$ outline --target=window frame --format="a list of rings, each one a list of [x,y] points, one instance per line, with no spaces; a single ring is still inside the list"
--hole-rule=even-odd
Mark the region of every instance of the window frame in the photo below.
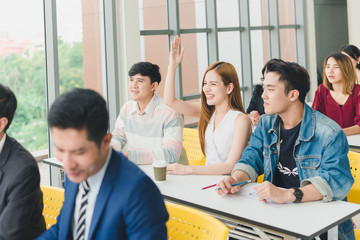
[[[148,30],[140,30],[140,36],[159,35],[167,35],[169,40],[169,46],[172,38],[177,35],[192,33],[207,33],[208,49],[208,64],[219,60],[219,53],[218,32],[239,32],[240,36],[241,59],[241,76],[239,76],[244,106],[248,105],[251,99],[253,87],[254,87],[251,57],[251,31],[260,30],[269,30],[270,50],[270,58],[280,58],[280,29],[294,29],[296,34],[296,55],[297,61],[301,66],[306,66],[305,38],[304,21],[304,0],[297,1],[292,0],[294,5],[294,17],[295,24],[279,25],[278,0],[268,0],[268,18],[269,25],[265,26],[250,26],[250,21],[249,0],[238,0],[239,14],[239,27],[217,27],[217,23],[216,0],[205,0],[207,28],[190,28],[184,29],[180,28],[179,7],[179,0],[167,0],[168,24],[168,29],[156,30],[158,29]],[[200,98],[200,94],[183,95],[183,89],[182,70],[181,63],[176,73],[175,82],[175,89],[176,97],[186,101]],[[249,59],[244,62],[243,59]]]

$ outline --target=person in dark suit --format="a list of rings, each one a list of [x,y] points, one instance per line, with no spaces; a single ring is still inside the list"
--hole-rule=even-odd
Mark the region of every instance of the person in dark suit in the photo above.
[[[150,239],[155,239],[159,240],[167,238],[167,232],[166,223],[169,218],[161,195],[155,184],[134,164],[127,159],[124,155],[111,149],[110,144],[112,135],[107,132],[109,128],[109,118],[105,100],[96,92],[86,89],[74,89],[60,96],[53,104],[48,115],[48,122],[52,133],[56,158],[62,162],[66,173],[65,186],[65,200],[56,224],[37,239]]]
[[[46,229],[44,219],[42,215],[43,205],[43,200],[42,193],[40,189],[40,176],[37,164],[33,156],[19,143],[13,138],[7,135],[6,132],[10,125],[14,116],[17,106],[17,101],[13,92],[8,88],[0,84],[0,239],[13,240],[19,239],[20,240],[33,239],[40,235]]]

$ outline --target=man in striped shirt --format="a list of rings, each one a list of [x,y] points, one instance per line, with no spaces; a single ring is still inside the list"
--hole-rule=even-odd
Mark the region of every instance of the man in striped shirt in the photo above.
[[[124,104],[116,121],[115,128],[112,133],[113,137],[111,142],[112,146],[115,150],[120,151],[132,161],[138,164],[149,164],[159,160],[164,160],[168,163],[178,163],[187,164],[186,153],[182,150],[183,130],[183,123],[180,115],[171,108],[165,105],[163,99],[154,93],[162,79],[157,65],[147,62],[140,62],[133,65],[129,71],[130,80],[129,85],[130,100]]]

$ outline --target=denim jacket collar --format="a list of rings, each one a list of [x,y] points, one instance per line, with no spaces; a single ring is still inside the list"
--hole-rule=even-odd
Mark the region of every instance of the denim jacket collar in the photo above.
[[[308,105],[304,103],[304,110],[301,127],[300,128],[299,135],[298,139],[305,142],[310,141],[313,136],[314,136],[315,130],[315,113]],[[272,127],[269,129],[268,133],[275,133],[276,136],[279,136],[278,131],[281,118],[276,114],[277,115],[276,119],[273,123]]]

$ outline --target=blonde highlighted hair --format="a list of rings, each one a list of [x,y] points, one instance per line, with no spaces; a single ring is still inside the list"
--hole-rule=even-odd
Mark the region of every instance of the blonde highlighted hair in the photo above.
[[[325,58],[323,66],[323,85],[327,88],[331,90],[333,90],[333,86],[332,85],[329,81],[326,75],[326,67],[328,59],[333,58],[334,58],[338,65],[341,71],[344,81],[343,94],[347,94],[351,95],[356,83],[357,77],[355,73],[355,70],[351,61],[347,56],[341,53],[333,53]]]
[[[231,82],[234,87],[232,92],[228,96],[228,104],[231,110],[238,110],[245,113],[243,105],[242,100],[240,89],[239,79],[236,71],[233,65],[229,63],[225,62],[215,62],[207,68],[204,74],[202,85],[204,84],[205,77],[208,72],[214,70],[220,77],[225,86],[228,86]],[[199,122],[198,126],[199,136],[201,147],[204,154],[205,154],[205,133],[211,117],[215,110],[215,106],[211,106],[207,104],[205,93],[201,90],[201,113]]]

